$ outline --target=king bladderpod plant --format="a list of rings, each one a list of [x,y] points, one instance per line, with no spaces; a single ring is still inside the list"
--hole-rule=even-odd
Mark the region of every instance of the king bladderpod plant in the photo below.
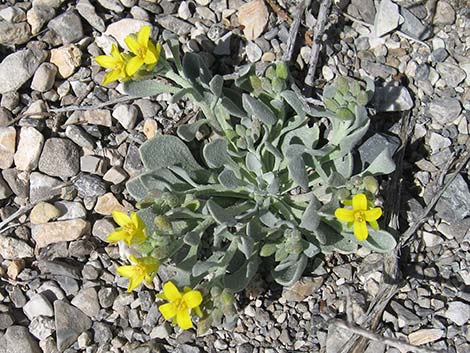
[[[174,101],[186,96],[195,102],[201,113],[196,122],[178,127],[177,136],[159,136],[144,143],[139,150],[145,171],[127,183],[128,192],[138,201],[139,214],[146,224],[146,240],[134,246],[145,256],[152,257],[176,274],[170,279],[179,287],[200,287],[205,296],[203,307],[205,314],[198,327],[201,331],[223,320],[229,325],[235,323],[234,293],[244,290],[263,263],[272,266],[271,276],[281,285],[289,286],[299,279],[310,260],[322,251],[354,252],[359,244],[381,252],[388,251],[395,246],[395,240],[390,234],[378,228],[375,199],[379,186],[374,176],[393,172],[394,165],[388,150],[384,149],[372,163],[353,176],[355,147],[361,142],[370,126],[366,106],[373,93],[373,83],[342,79],[324,89],[323,97],[324,107],[311,108],[291,83],[284,63],[271,64],[262,75],[257,74],[252,66],[245,66],[233,75],[212,75],[202,56],[190,52],[181,58],[177,39],[164,34],[166,42],[157,65],[151,72],[144,72],[142,76],[157,75],[161,78],[126,82],[124,88],[131,96],[151,96],[164,92],[172,92]],[[203,125],[209,126],[211,133],[204,142],[197,142],[194,138]]]

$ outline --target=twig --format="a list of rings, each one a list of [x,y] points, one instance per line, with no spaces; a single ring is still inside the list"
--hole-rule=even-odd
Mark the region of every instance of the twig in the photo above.
[[[294,21],[291,26],[287,43],[287,49],[284,56],[284,62],[290,62],[294,51],[296,39],[299,32],[299,30],[304,11],[310,6],[311,0],[307,0],[305,1],[301,1],[297,7],[295,13],[295,17]]]
[[[91,110],[98,109],[119,103],[126,102],[130,100],[137,99],[141,97],[135,96],[123,96],[125,97],[120,97],[116,99],[105,102],[99,104],[87,106],[82,106],[76,105],[68,106],[60,108],[54,108],[49,110],[50,112],[59,113],[79,110],[83,111],[84,110]]]
[[[269,5],[274,12],[281,18],[289,24],[290,24],[294,21],[292,19],[286,11],[279,6],[275,0],[265,0]]]
[[[306,85],[312,87],[313,85],[314,77],[318,61],[319,55],[321,49],[321,45],[320,41],[322,36],[324,32],[326,22],[329,10],[331,6],[332,0],[323,0],[320,5],[317,21],[314,30],[313,45],[311,49],[309,67],[305,80]]]
[[[444,351],[423,347],[419,347],[398,339],[386,337],[365,329],[359,326],[340,320],[336,319],[331,321],[331,325],[332,324],[340,328],[348,330],[369,340],[380,342],[388,346],[394,347],[398,349],[403,352],[426,353],[445,353]]]

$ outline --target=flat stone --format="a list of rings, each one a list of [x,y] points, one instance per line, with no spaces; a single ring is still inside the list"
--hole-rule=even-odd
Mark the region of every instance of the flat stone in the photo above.
[[[54,64],[48,63],[42,63],[34,74],[31,84],[31,89],[41,92],[45,92],[49,90],[53,87],[58,70]]]
[[[12,23],[5,21],[0,21],[0,45],[20,45],[26,43],[30,39],[31,35],[31,30],[29,24],[25,22],[16,23]]]
[[[449,87],[455,87],[457,86],[466,79],[466,72],[457,65],[447,63],[443,63],[439,62],[436,66],[437,71],[446,82]]]
[[[119,0],[98,0],[98,3],[103,7],[107,9],[117,13],[121,13],[124,9],[124,7],[123,6]]]
[[[469,322],[470,316],[470,305],[460,301],[453,301],[448,304],[448,307],[444,314],[445,317],[454,323],[459,326],[462,326]]]
[[[97,110],[77,111],[73,112],[64,125],[78,124],[85,125],[90,124],[103,126],[110,127],[112,126],[112,118],[110,110],[98,109]]]
[[[79,0],[76,6],[76,9],[79,13],[90,25],[102,33],[106,29],[104,20],[96,13],[95,7],[91,4],[89,0]]]
[[[282,296],[284,298],[288,301],[299,302],[305,299],[309,296],[314,294],[316,290],[320,288],[323,283],[323,277],[308,278],[306,277],[301,279],[292,286],[288,288],[284,288]]]
[[[394,3],[390,0],[382,0],[379,5],[375,18],[374,25],[374,33],[378,38],[394,30],[398,27],[400,20],[400,15],[398,5]]]
[[[59,76],[62,78],[67,78],[71,76],[75,72],[76,68],[80,66],[81,63],[82,53],[78,46],[72,44],[52,49],[51,51],[50,62],[54,64],[58,68]]]
[[[99,314],[100,306],[98,300],[98,296],[95,288],[91,287],[89,288],[84,288],[72,299],[71,304],[77,307],[83,312],[90,317],[95,317]]]
[[[444,241],[439,235],[424,231],[423,234],[423,239],[426,246],[426,247],[431,248],[443,243]]]
[[[40,316],[34,318],[31,322],[29,326],[29,330],[31,334],[41,341],[45,340],[48,337],[52,335],[55,330],[55,324],[53,319],[48,317]]]
[[[43,50],[35,48],[27,49],[17,51],[7,56],[0,64],[0,95],[11,91],[16,91],[27,81],[32,77],[38,67],[47,57],[47,52]],[[11,75],[14,71],[15,75]]]
[[[408,335],[409,343],[416,346],[424,345],[428,343],[431,343],[439,339],[444,336],[444,331],[441,329],[420,329],[420,330],[413,332]]]
[[[2,200],[6,199],[12,194],[12,190],[2,177],[0,175],[0,200]]]
[[[112,115],[122,126],[125,130],[132,130],[136,123],[138,115],[138,109],[133,105],[129,105],[121,104],[114,107]]]
[[[36,168],[38,163],[40,154],[44,143],[44,138],[39,131],[32,127],[24,127],[21,128],[17,150],[14,156],[14,161],[17,169],[21,170],[28,171],[32,170]]]
[[[158,16],[156,19],[157,23],[163,27],[164,28],[178,35],[179,36],[184,36],[190,33],[191,29],[193,28],[193,26],[187,22],[184,21],[171,15],[161,15],[163,16]]]
[[[54,8],[43,6],[38,7],[34,6],[27,11],[27,21],[31,27],[31,33],[34,35],[38,34],[42,30],[44,25],[48,23],[55,16],[55,12]]]
[[[432,35],[432,29],[421,22],[421,20],[416,17],[412,12],[402,6],[400,12],[404,20],[404,21],[400,28],[402,32],[412,37],[423,41],[429,39]]]
[[[56,218],[60,221],[63,220],[67,220],[81,218],[86,218],[86,210],[81,202],[75,201],[65,201],[61,200],[54,203],[54,205],[60,212],[60,217]]]
[[[105,195],[99,196],[94,209],[95,211],[96,212],[102,215],[111,215],[113,211],[117,210],[118,211],[123,211],[125,208],[119,202],[113,193],[106,193]]]
[[[391,304],[392,309],[394,310],[398,317],[399,322],[399,327],[412,326],[417,324],[421,322],[421,319],[413,312],[402,305],[395,301],[392,301]]]
[[[13,163],[15,151],[16,143],[16,128],[12,127],[0,127],[0,169],[6,169],[10,167]]]
[[[87,315],[80,310],[63,301],[57,300],[54,303],[56,332],[57,340],[57,349],[62,352],[73,344],[82,333],[90,329],[92,325],[92,322]]]
[[[34,256],[33,248],[24,241],[10,236],[0,235],[0,254],[4,259],[9,260],[28,258],[30,258]]]
[[[150,22],[139,20],[134,19],[126,18],[113,23],[108,26],[105,32],[106,35],[110,36],[115,39],[122,48],[128,48],[124,41],[125,38],[130,34],[134,33],[138,33],[143,26],[148,26],[153,27]]]
[[[84,35],[83,28],[80,17],[72,11],[62,13],[62,14],[51,20],[48,25],[48,28],[55,32],[56,35],[61,38],[63,44],[69,44],[77,41],[83,38]]]
[[[431,102],[428,107],[428,112],[431,116],[434,122],[438,123],[442,125],[447,125],[455,121],[458,117],[462,109],[461,105],[458,99],[452,98],[434,98]]]
[[[435,208],[440,217],[445,219],[445,220],[453,222],[462,220],[470,215],[470,193],[468,184],[459,173],[443,194],[437,203]]]
[[[113,167],[106,172],[103,177],[103,180],[110,182],[115,185],[117,185],[125,181],[128,177],[127,173],[120,167],[115,166],[117,167]]]
[[[29,197],[31,202],[35,202],[51,198],[52,197],[61,193],[61,189],[57,187],[63,183],[57,179],[43,174],[38,172],[33,172],[30,176],[29,193]]]
[[[39,160],[39,170],[42,172],[51,176],[64,177],[70,177],[76,175],[80,169],[80,150],[77,145],[68,139],[60,138],[49,138],[46,142]]]
[[[91,197],[89,198],[96,197],[102,195],[106,193],[106,185],[98,176],[84,174],[80,174],[73,182],[77,190],[80,197]]]
[[[375,92],[373,99],[375,108],[379,112],[405,111],[413,108],[414,104],[412,97],[407,88],[402,86],[393,86],[389,85],[384,87],[378,87]]]
[[[433,23],[435,24],[448,25],[452,25],[455,21],[456,15],[455,11],[451,5],[447,2],[442,0],[440,0],[437,4],[433,18]]]
[[[74,219],[72,220],[60,221],[43,224],[35,225],[31,227],[32,236],[36,243],[36,247],[39,249],[55,243],[75,240],[88,232],[90,228],[89,222],[81,219]]]
[[[107,219],[99,219],[93,224],[92,235],[102,240],[102,241],[106,241],[107,236],[112,232],[115,230],[115,225],[111,220]]]
[[[42,224],[58,218],[61,214],[60,210],[52,204],[45,202],[41,202],[34,206],[30,213],[30,220],[32,224]]]
[[[361,161],[363,166],[370,165],[380,153],[382,153],[384,149],[388,149],[392,157],[400,145],[400,141],[398,137],[386,134],[380,133],[376,133],[368,138],[358,149]]]
[[[30,176],[28,172],[19,171],[15,168],[11,168],[9,169],[5,169],[2,171],[2,175],[5,180],[15,195],[21,198],[27,198],[29,193],[29,182]]]
[[[5,353],[43,353],[39,346],[37,342],[31,335],[26,327],[22,326],[15,326],[8,327],[3,337],[4,344],[2,345],[5,349]]]
[[[24,305],[23,310],[26,316],[32,321],[35,317],[41,316],[45,316],[52,317],[54,314],[53,308],[48,299],[44,295],[40,294],[36,294]]]
[[[65,135],[76,144],[81,147],[91,150],[95,149],[95,142],[93,138],[85,131],[80,126],[72,125],[68,125],[65,131]]]
[[[245,49],[246,49],[246,53],[247,57],[248,60],[253,63],[259,61],[261,58],[263,53],[261,49],[258,45],[253,42],[250,41],[247,45]]]

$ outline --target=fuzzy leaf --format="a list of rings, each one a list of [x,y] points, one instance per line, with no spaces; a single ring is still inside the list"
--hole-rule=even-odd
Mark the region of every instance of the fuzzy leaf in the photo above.
[[[301,118],[305,118],[306,116],[303,103],[302,102],[294,91],[286,90],[280,93],[281,96],[294,110]]]
[[[225,139],[217,139],[204,146],[203,153],[205,159],[207,164],[211,168],[219,168],[230,163],[231,159],[228,153],[228,145]]]
[[[347,154],[339,158],[334,159],[333,162],[338,173],[345,178],[350,178],[353,172],[354,163],[352,155],[352,153],[347,153]]]
[[[258,256],[254,256],[253,258],[246,262],[236,271],[228,275],[225,275],[224,280],[224,284],[225,288],[235,293],[245,289],[251,279],[255,274],[259,266],[260,260]]]
[[[130,195],[136,200],[141,200],[147,196],[149,190],[144,186],[139,176],[138,176],[129,180],[126,184],[126,188]]]
[[[252,152],[248,152],[246,156],[246,166],[249,171],[254,172],[259,175],[262,171],[262,167],[263,167],[261,162],[256,155]]]
[[[183,58],[182,62],[184,74],[186,78],[192,81],[196,80],[200,75],[201,66],[200,61],[200,59],[198,55],[194,53],[187,53]]]
[[[203,168],[196,162],[189,149],[179,138],[169,135],[165,135],[163,136],[158,136],[147,141],[140,147],[140,153],[142,161],[145,167],[150,170],[169,167],[167,166],[179,165],[185,169],[191,171],[199,170]]]
[[[272,255],[276,252],[277,248],[276,244],[266,244],[261,248],[260,255],[260,256],[264,257],[268,257]]]
[[[280,271],[273,271],[272,275],[276,282],[284,286],[290,286],[294,284],[301,276],[307,264],[307,258],[305,255],[301,255],[298,261],[294,264],[289,267],[284,269]]]
[[[312,200],[311,200],[302,217],[301,223],[300,226],[312,232],[316,230],[320,224],[321,218],[318,213],[318,209],[319,209],[321,205],[318,199],[313,195],[312,196]]]
[[[223,77],[219,75],[215,75],[210,82],[209,85],[212,92],[216,97],[220,97],[222,94],[222,92],[224,81]]]
[[[211,215],[217,223],[226,225],[228,226],[232,226],[236,224],[236,221],[232,215],[226,210],[220,206],[215,202],[211,199],[209,200],[208,200],[206,204],[207,208]]]
[[[200,127],[207,124],[209,120],[205,119],[202,119],[190,124],[184,124],[178,127],[177,132],[178,136],[183,140],[188,142],[193,140],[195,137]]]
[[[182,99],[185,95],[189,94],[195,90],[192,88],[183,88],[174,94],[171,98],[170,103],[175,103]]]
[[[248,260],[250,258],[253,252],[254,246],[254,240],[246,236],[240,236],[240,241],[238,244],[238,248],[245,256]]]
[[[218,178],[219,182],[225,187],[229,189],[235,189],[240,186],[243,185],[240,179],[238,179],[234,172],[229,169],[225,169],[219,174]]]
[[[162,93],[174,93],[180,90],[176,88],[155,80],[143,80],[141,81],[129,81],[124,83],[124,90],[129,96],[142,97],[148,97],[158,95]]]
[[[397,243],[394,237],[388,232],[381,230],[375,231],[369,227],[369,234],[368,238],[364,241],[359,244],[361,244],[376,252],[384,253],[388,252],[392,250],[396,247]]]
[[[288,166],[289,174],[297,185],[298,185],[305,189],[308,189],[308,175],[306,170],[305,163],[302,157],[298,156],[293,158],[289,160]]]
[[[192,268],[192,274],[194,277],[198,277],[207,273],[210,272],[218,267],[219,267],[217,262],[209,261],[198,261],[200,262],[196,262]]]
[[[243,118],[246,117],[246,112],[238,106],[230,99],[227,97],[223,97],[221,101],[222,106],[232,115],[239,118]]]
[[[277,120],[275,115],[273,112],[266,104],[259,100],[250,96],[249,94],[243,94],[242,99],[243,107],[250,115],[254,116],[267,125],[274,125]]]

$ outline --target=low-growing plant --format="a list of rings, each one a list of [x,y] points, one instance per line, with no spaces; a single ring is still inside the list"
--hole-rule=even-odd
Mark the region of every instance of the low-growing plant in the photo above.
[[[199,333],[221,322],[229,326],[237,322],[234,295],[247,287],[255,274],[260,271],[269,271],[276,282],[289,287],[301,277],[309,261],[321,253],[333,252],[352,253],[361,245],[379,252],[387,252],[396,245],[393,236],[379,228],[377,221],[383,211],[375,206],[379,185],[375,176],[392,172],[395,166],[388,150],[384,149],[373,162],[357,171],[357,147],[368,131],[370,122],[366,107],[373,94],[373,82],[342,78],[323,89],[323,106],[313,107],[307,103],[290,78],[286,65],[281,62],[270,64],[261,76],[252,65],[242,66],[235,74],[223,76],[212,73],[201,56],[195,53],[187,53],[181,58],[178,40],[164,31],[164,44],[156,65],[141,63],[140,70],[135,72],[131,54],[120,54],[126,71],[124,89],[130,95],[144,97],[166,92],[173,93],[173,102],[187,96],[197,105],[201,113],[196,121],[179,127],[176,136],[162,135],[146,141],[139,150],[145,171],[127,183],[127,190],[137,201],[139,219],[145,223],[145,240],[131,243],[128,233],[110,237],[110,241],[125,240],[139,252],[144,260],[133,259],[138,265],[152,258],[156,260],[144,269],[154,271],[157,262],[173,273],[171,286],[174,297],[165,294],[170,303],[177,301],[188,311],[201,305],[202,317],[198,324]],[[190,328],[186,315],[178,314],[166,304],[163,311],[165,317],[173,317],[182,328]],[[185,293],[201,292],[205,299],[201,303],[195,293],[187,303],[176,287],[186,287]],[[195,138],[200,131],[209,131],[201,142]],[[118,225],[137,224],[132,217]],[[139,273],[140,283],[150,274]],[[160,48],[150,42],[150,48]]]

